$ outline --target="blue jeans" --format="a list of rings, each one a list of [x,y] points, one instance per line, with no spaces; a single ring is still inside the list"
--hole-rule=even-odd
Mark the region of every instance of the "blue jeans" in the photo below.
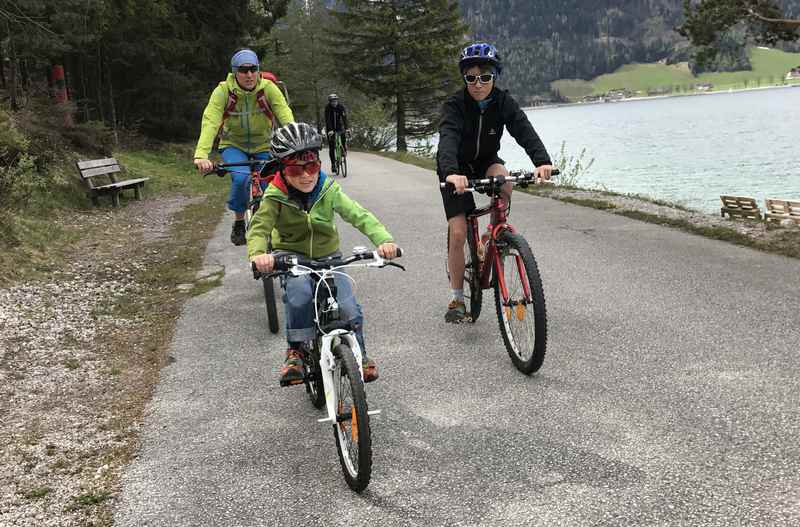
[[[312,341],[316,334],[314,318],[314,312],[315,308],[313,287],[314,283],[309,276],[285,276],[281,278],[284,291],[283,299],[285,308],[287,339],[291,348],[302,342]],[[336,275],[334,279],[337,290],[337,299],[339,306],[341,320],[350,323],[355,330],[356,336],[363,353],[365,354],[363,331],[363,313],[362,308],[355,299],[350,281],[347,277]]]
[[[250,180],[251,166],[244,166],[231,167],[229,171],[231,178],[231,187],[227,204],[229,209],[237,213],[242,214],[246,211],[250,198]],[[253,154],[249,154],[235,147],[225,147],[220,153],[225,163],[240,162],[256,159],[261,160],[265,160],[270,158],[269,152],[261,152]]]

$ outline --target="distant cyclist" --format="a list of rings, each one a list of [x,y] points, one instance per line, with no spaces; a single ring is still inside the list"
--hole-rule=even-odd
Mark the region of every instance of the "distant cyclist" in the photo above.
[[[194,156],[194,163],[200,172],[210,172],[214,166],[209,159],[215,139],[219,135],[219,151],[225,163],[267,158],[273,126],[280,126],[294,121],[293,114],[277,84],[259,75],[260,65],[256,53],[249,49],[239,49],[231,58],[231,74],[213,90],[203,115],[200,135]],[[249,184],[250,166],[231,168],[231,187],[227,205],[235,214],[231,237],[232,244],[242,245],[246,244],[244,215],[247,208],[250,192]]]
[[[493,45],[486,43],[475,43],[463,49],[458,63],[466,87],[447,99],[442,109],[437,156],[437,173],[440,181],[446,181],[453,186],[441,190],[449,232],[448,266],[452,295],[445,317],[446,322],[461,322],[466,316],[463,288],[465,266],[464,247],[466,240],[466,215],[476,208],[472,193],[464,193],[469,179],[509,174],[498,154],[504,127],[525,150],[542,178],[550,180],[552,168],[550,158],[542,142],[519,105],[506,90],[499,89],[494,85],[502,70],[501,58]],[[510,203],[512,184],[507,182],[501,189],[504,198]]]
[[[325,108],[325,113],[326,129],[329,146],[329,153],[333,173],[336,174],[336,168],[335,147],[336,143],[334,134],[337,132],[342,134],[341,138],[343,147],[346,147],[346,139],[350,131],[348,123],[346,110],[343,104],[341,103],[337,94],[333,93],[328,96],[328,103]]]

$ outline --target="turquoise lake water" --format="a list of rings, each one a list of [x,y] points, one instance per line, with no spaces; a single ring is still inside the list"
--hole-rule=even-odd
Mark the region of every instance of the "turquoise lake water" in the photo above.
[[[762,206],[765,197],[800,199],[800,87],[705,95],[536,109],[525,111],[553,157],[559,154],[562,141],[566,142],[566,154],[575,155],[586,147],[585,159],[595,158],[590,170],[578,180],[578,185],[597,187],[617,192],[641,194],[678,203],[709,212],[718,211],[721,193],[755,197]],[[522,150],[506,132],[500,154],[510,168],[530,168],[530,161]]]

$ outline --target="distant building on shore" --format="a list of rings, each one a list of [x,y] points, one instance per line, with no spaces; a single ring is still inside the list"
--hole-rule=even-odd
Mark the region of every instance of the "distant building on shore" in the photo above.
[[[786,76],[786,80],[799,79],[800,79],[800,66],[797,66],[799,67],[793,68],[788,72]]]
[[[694,89],[698,91],[709,91],[713,88],[713,84],[709,83],[698,83],[694,85]]]

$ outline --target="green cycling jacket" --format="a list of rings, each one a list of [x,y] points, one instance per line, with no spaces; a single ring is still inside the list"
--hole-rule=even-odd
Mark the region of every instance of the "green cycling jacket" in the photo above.
[[[318,196],[307,213],[296,203],[289,200],[286,184],[280,175],[276,176],[265,192],[261,204],[248,229],[247,236],[248,257],[266,253],[268,240],[271,234],[273,250],[284,250],[302,254],[310,258],[318,258],[327,256],[339,250],[340,239],[335,223],[334,212],[361,232],[376,246],[393,241],[392,236],[374,215],[344,193],[339,184],[330,178],[326,178],[321,171],[320,177],[324,179]]]
[[[225,120],[220,139],[219,148],[233,146],[247,153],[256,153],[268,151],[272,132],[272,124],[258,105],[255,95],[263,89],[270,107],[280,126],[294,121],[293,113],[288,105],[280,88],[271,81],[261,78],[253,91],[245,91],[239,86],[233,74],[228,74],[226,81],[219,84],[212,93],[203,114],[200,134],[194,156],[197,159],[208,159],[216,136],[223,119],[224,110],[228,102],[228,91],[233,91],[237,97],[236,107]]]

